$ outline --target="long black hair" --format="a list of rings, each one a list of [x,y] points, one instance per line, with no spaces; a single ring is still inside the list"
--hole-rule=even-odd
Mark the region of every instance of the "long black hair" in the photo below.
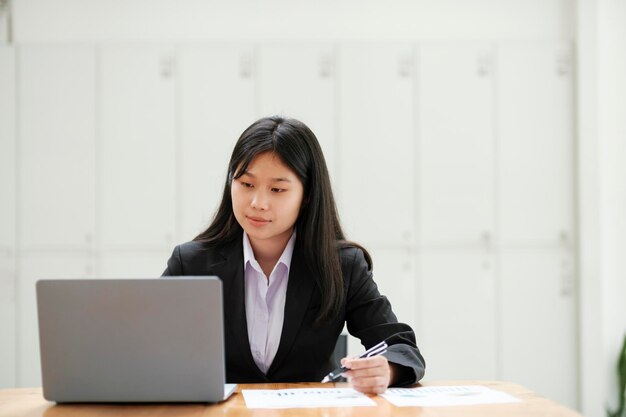
[[[371,269],[371,258],[365,249],[355,243],[346,241],[339,220],[326,163],[319,143],[313,132],[303,123],[294,119],[273,116],[257,120],[242,133],[235,146],[230,160],[221,203],[208,229],[193,239],[211,246],[231,242],[242,237],[242,229],[234,215],[232,207],[231,187],[232,181],[244,174],[254,157],[265,152],[272,152],[297,175],[303,186],[303,199],[299,215],[295,224],[297,234],[296,245],[302,249],[307,267],[311,269],[316,278],[322,301],[318,314],[317,323],[323,322],[333,317],[340,311],[344,297],[344,285],[341,267],[340,248],[348,246],[355,246],[361,248]]]

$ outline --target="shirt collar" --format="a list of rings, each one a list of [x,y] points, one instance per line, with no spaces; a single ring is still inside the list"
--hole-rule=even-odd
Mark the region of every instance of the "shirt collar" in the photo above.
[[[274,269],[274,271],[279,264],[283,264],[287,268],[287,272],[289,271],[296,239],[296,233],[295,228]],[[245,231],[243,233],[243,244],[244,266],[250,263],[250,265],[258,271],[261,272],[261,269],[255,257],[248,237]]]

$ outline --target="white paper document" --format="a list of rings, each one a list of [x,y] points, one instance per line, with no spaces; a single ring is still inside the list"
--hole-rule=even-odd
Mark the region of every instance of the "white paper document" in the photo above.
[[[304,408],[337,407],[376,406],[375,402],[365,395],[350,388],[299,388],[297,389],[267,390],[242,390],[242,391],[247,408]]]
[[[427,407],[487,404],[512,403],[522,401],[509,394],[482,386],[477,386],[470,385],[466,386],[448,386],[428,387],[410,388],[406,389],[400,388],[389,388],[381,396],[394,405],[398,407],[409,406]]]

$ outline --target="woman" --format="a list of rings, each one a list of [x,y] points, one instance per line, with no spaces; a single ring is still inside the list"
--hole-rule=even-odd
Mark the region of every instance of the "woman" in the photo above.
[[[367,358],[344,358],[341,363],[350,369],[343,375],[349,377],[354,388],[364,393],[382,393],[389,385],[407,385],[419,381],[424,373],[424,361],[415,343],[414,333],[409,326],[398,322],[387,299],[379,293],[372,277],[370,256],[364,248],[345,239],[338,217],[327,168],[320,145],[311,130],[299,121],[275,116],[258,120],[243,132],[232,153],[221,203],[211,225],[192,241],[176,247],[163,275],[217,275],[223,282],[227,382],[286,382],[319,381],[334,368],[332,352],[344,326],[368,348],[384,340],[389,344],[386,354]]]

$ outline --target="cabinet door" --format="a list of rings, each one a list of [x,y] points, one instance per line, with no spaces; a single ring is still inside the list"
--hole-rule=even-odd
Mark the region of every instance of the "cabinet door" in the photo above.
[[[176,166],[177,162],[175,116],[176,97],[175,92],[176,63],[174,49],[146,46],[106,46],[101,49],[99,70],[101,137],[99,156],[101,171],[99,183],[101,187],[99,216],[101,229],[101,243],[104,248],[123,247],[168,247],[173,244],[175,231],[176,186]]]
[[[419,133],[418,185],[419,193],[419,227],[422,245],[474,244],[491,240],[494,232],[494,81],[492,64],[493,51],[491,45],[475,44],[456,45],[442,44],[424,44],[419,47],[418,115]]]
[[[180,166],[182,177],[180,188],[182,234],[178,241],[186,241],[193,238],[207,227],[221,200],[224,184],[226,180],[228,164],[235,142],[247,126],[253,122],[255,116],[254,105],[255,101],[254,58],[252,47],[229,45],[227,46],[189,46],[182,48],[180,55],[180,97],[181,143],[182,160]]]
[[[428,374],[430,379],[497,379],[496,332],[496,291],[493,255],[486,252],[466,250],[432,250],[421,253],[420,272],[421,292],[418,298],[422,331],[420,343],[428,366]]]
[[[26,250],[44,248],[67,249],[93,247],[95,219],[95,48],[87,46],[43,46],[31,45],[20,47],[18,51],[19,76],[18,81],[19,177],[19,213],[20,247]]]
[[[418,293],[417,287],[415,261],[412,250],[406,249],[368,248],[373,260],[373,277],[379,289],[380,293],[386,296],[392,305],[393,310],[399,321],[410,325],[415,331],[418,326],[415,295]]]
[[[574,261],[568,250],[555,248],[556,249],[509,249],[501,251],[500,262],[500,300],[501,312],[499,322],[501,339],[500,343],[501,379],[517,382],[543,395],[572,408],[577,408],[577,344],[575,278]]]
[[[321,145],[332,179],[335,173],[335,81],[336,77],[335,64],[335,54],[333,46],[299,45],[263,45],[259,48],[258,59],[258,99],[260,116],[266,116],[276,114],[288,116],[301,120],[313,131]]]
[[[97,267],[97,278],[133,279],[150,278],[159,278],[167,266],[167,262],[172,253],[171,248],[170,250],[148,251],[132,251],[118,252],[106,251],[100,254]]]
[[[71,253],[49,253],[31,253],[23,255],[18,261],[17,302],[17,387],[28,387],[41,386],[41,374],[36,296],[36,282],[41,279],[93,278],[93,260],[91,256]]]
[[[0,46],[0,90],[3,94],[0,94],[0,256],[12,256],[15,249],[15,209],[16,197],[15,128],[15,48],[7,46]]]
[[[520,44],[501,44],[498,53],[499,153],[499,190],[501,213],[500,217],[502,241],[508,244],[548,243],[553,244],[559,240],[571,239],[573,233],[574,213],[574,136],[573,59],[570,45]]]
[[[414,169],[413,110],[414,82],[413,51],[410,45],[400,44],[376,44],[348,45],[339,48],[339,109],[338,141],[339,147],[339,176],[338,203],[344,226],[349,237],[368,246],[380,246],[395,247],[410,245],[413,241],[414,227]]]
[[[13,257],[0,256],[0,388],[14,388],[16,384],[15,372],[16,354],[16,342],[15,338],[16,330],[15,270],[15,262]]]

